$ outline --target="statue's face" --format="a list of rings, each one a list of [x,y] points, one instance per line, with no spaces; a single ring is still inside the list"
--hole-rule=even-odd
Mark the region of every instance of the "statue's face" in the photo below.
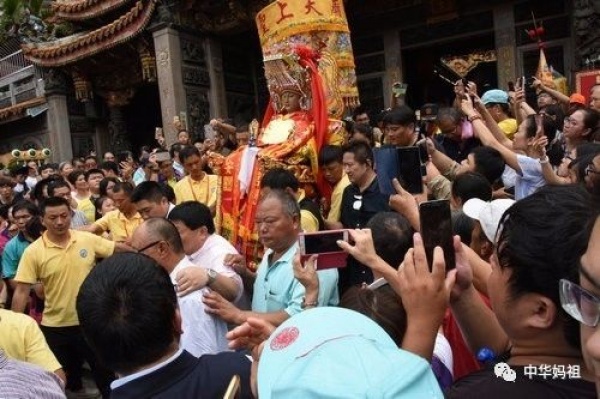
[[[282,110],[288,113],[297,111],[301,109],[300,104],[300,100],[301,96],[299,93],[291,91],[286,91],[281,94],[281,102]]]

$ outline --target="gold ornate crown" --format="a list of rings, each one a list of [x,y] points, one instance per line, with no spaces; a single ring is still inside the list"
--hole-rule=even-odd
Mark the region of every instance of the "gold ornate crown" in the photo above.
[[[320,55],[318,66],[325,87],[329,117],[341,118],[346,108],[358,105],[358,92],[356,84],[355,67],[348,25],[342,0],[313,0],[303,1],[277,0],[265,7],[257,14],[256,21],[265,63],[266,78],[270,89],[281,90],[286,86],[282,85],[282,76],[289,75],[295,82],[286,77],[284,81],[289,88],[305,94],[310,98],[310,82],[306,80],[306,73],[300,64],[292,62],[293,58],[283,62],[279,61],[271,66],[267,64],[294,52],[294,48],[301,46],[309,47]]]
[[[277,54],[264,57],[265,74],[268,87],[274,103],[279,104],[281,94],[287,91],[297,92],[304,99],[309,100],[311,92],[310,87],[310,74],[308,70],[300,64],[300,57],[294,52],[287,54]]]

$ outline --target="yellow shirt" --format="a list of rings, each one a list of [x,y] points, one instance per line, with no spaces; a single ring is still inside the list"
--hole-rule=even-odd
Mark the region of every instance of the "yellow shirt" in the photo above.
[[[0,347],[6,354],[10,358],[34,364],[50,372],[54,372],[62,367],[53,353],[50,349],[40,329],[35,320],[27,315],[21,313],[17,313],[4,309],[0,309]]]
[[[113,241],[118,242],[123,242],[132,236],[135,229],[144,221],[137,211],[132,218],[127,219],[125,215],[118,210],[114,210],[109,212],[101,218],[94,222],[94,226],[99,226],[103,232],[110,232]]]
[[[498,125],[508,138],[512,140],[514,136],[514,135],[518,129],[518,127],[516,119],[508,118],[498,123]]]
[[[332,192],[331,199],[330,209],[326,220],[329,222],[339,222],[341,213],[341,206],[342,198],[344,190],[350,183],[348,177],[345,173],[342,178],[335,186]]]
[[[216,206],[217,196],[218,177],[214,175],[205,174],[204,178],[199,181],[192,180],[189,176],[187,176],[181,180],[175,185],[174,189],[176,197],[176,204],[179,204],[185,201],[195,201],[200,202],[206,205],[211,209]]]
[[[26,249],[20,261],[14,281],[30,284],[34,284],[41,280],[45,291],[45,305],[41,324],[50,327],[63,327],[80,325],[75,306],[77,295],[82,284],[96,262],[96,258],[106,258],[114,253],[115,243],[90,233],[76,230],[70,230],[70,239],[66,246],[62,247],[50,241],[45,233]]]
[[[300,217],[301,227],[304,232],[315,232],[319,231],[319,223],[317,218],[310,211],[301,209],[300,213]],[[305,193],[303,189],[298,189],[298,196],[297,200],[299,204],[305,197]]]
[[[90,198],[86,198],[88,199],[81,200],[77,200],[78,205],[77,209],[83,212],[85,218],[89,224],[90,224],[94,223],[95,219],[95,212],[96,210],[94,205]]]

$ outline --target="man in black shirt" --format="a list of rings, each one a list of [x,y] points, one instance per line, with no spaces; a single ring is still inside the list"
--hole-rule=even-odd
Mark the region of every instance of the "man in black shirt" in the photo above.
[[[368,222],[376,213],[389,210],[389,196],[380,192],[377,176],[373,168],[373,153],[368,144],[361,142],[355,142],[344,148],[343,163],[344,171],[348,176],[351,184],[344,189],[341,206],[340,227],[351,229],[365,228]],[[340,294],[353,285],[372,282],[373,276],[370,269],[350,257],[346,268],[340,269]]]

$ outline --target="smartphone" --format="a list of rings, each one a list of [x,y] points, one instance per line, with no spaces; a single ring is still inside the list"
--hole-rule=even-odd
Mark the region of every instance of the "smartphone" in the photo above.
[[[397,148],[398,156],[398,175],[397,177],[402,186],[411,194],[423,194],[423,180],[421,156],[421,151],[418,145],[411,147],[403,147]]]
[[[155,161],[158,162],[162,162],[166,161],[171,160],[171,159],[170,155],[168,151],[161,151],[155,153]]]
[[[339,240],[348,242],[348,230],[331,230],[329,231],[321,231],[313,233],[300,233],[300,245],[301,255],[308,255],[338,252],[342,252],[342,249],[337,244],[338,239]]]
[[[234,375],[231,380],[223,397],[223,399],[234,399],[239,398],[241,397],[241,393],[240,378],[238,375]]]
[[[455,254],[453,242],[453,234],[450,204],[449,200],[436,200],[421,203],[419,207],[421,233],[429,266],[432,267],[434,247],[438,246],[442,248],[444,255],[447,271],[455,268]]]
[[[427,149],[426,136],[421,133],[422,138],[421,138],[417,144],[419,151],[420,159],[422,164],[427,160],[429,159],[429,155]]]
[[[514,92],[515,90],[515,86],[514,82],[510,81],[508,83],[508,91],[510,92]]]
[[[322,231],[311,233],[299,233],[299,243],[302,261],[307,259],[312,255],[318,254],[317,263],[317,270],[345,267],[346,263],[347,254],[337,245],[337,241],[344,241],[348,242],[349,238],[348,230],[332,230],[328,231]]]

